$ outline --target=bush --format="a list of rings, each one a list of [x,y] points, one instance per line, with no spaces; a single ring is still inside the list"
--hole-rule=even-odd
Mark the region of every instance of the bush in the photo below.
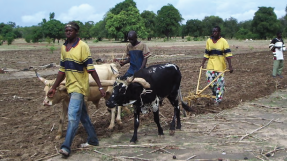
[[[32,39],[33,44],[34,43],[38,42],[39,39],[37,37],[33,36]]]
[[[0,45],[4,44],[3,43],[3,36],[0,35]]]
[[[53,53],[56,49],[54,45],[53,46],[49,46],[51,47],[49,48],[51,53]]]
[[[12,37],[7,37],[7,41],[8,45],[11,45],[14,40],[14,38]]]
[[[92,41],[95,43],[100,42],[98,41],[100,40],[96,39]]]
[[[165,42],[169,40],[165,37],[163,40]]]
[[[191,41],[191,37],[189,36],[188,35],[186,39],[188,40],[186,41]]]
[[[26,36],[28,37],[25,37],[25,41],[28,43],[32,42],[31,41],[31,37],[30,36]]]
[[[200,41],[200,38],[198,37],[194,37],[193,40],[196,41]]]
[[[47,37],[46,40],[47,43],[50,44],[51,44],[52,40],[51,38]]]

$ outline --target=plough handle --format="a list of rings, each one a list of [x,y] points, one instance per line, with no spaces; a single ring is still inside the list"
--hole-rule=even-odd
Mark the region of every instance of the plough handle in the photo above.
[[[201,90],[199,92],[199,84],[201,76],[202,70],[206,70],[206,71],[209,69],[203,69],[201,65],[198,79],[198,82],[196,91],[196,95],[199,95],[200,94],[214,82],[222,75],[227,71],[231,71],[230,70],[218,71],[215,72],[220,72],[220,74],[212,81]],[[210,71],[212,71],[211,69]]]

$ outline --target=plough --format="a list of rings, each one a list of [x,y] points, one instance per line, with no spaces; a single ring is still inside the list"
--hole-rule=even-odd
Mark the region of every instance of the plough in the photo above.
[[[187,96],[183,98],[183,99],[188,106],[191,107],[195,107],[191,105],[193,104],[191,103],[196,103],[198,98],[204,98],[215,99],[216,97],[215,95],[209,94],[211,95],[203,94],[201,93],[204,91],[214,82],[227,71],[229,71],[230,70],[218,71],[216,71],[221,73],[212,81],[208,84],[202,89],[199,89],[201,76],[203,70],[206,71],[209,69],[204,69],[201,67],[200,66],[200,71],[199,73],[197,85],[196,90],[195,92],[189,92]],[[184,111],[184,116],[186,116],[186,111]]]

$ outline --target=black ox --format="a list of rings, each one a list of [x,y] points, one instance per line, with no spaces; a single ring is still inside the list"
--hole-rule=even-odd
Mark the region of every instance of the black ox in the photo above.
[[[107,107],[112,108],[119,106],[130,104],[133,104],[134,110],[134,133],[132,139],[129,141],[135,143],[137,140],[137,130],[139,126],[139,120],[140,112],[144,113],[148,111],[153,111],[154,116],[154,120],[157,125],[158,129],[158,135],[160,136],[164,135],[163,130],[160,124],[159,117],[159,104],[162,104],[163,99],[167,97],[174,108],[174,115],[170,124],[170,134],[173,135],[175,130],[175,122],[177,119],[176,129],[181,129],[180,113],[179,102],[178,98],[181,98],[183,108],[187,111],[191,111],[191,108],[185,104],[182,100],[180,89],[181,77],[182,79],[181,73],[178,67],[174,64],[162,64],[160,65],[154,65],[144,69],[142,69],[135,73],[133,77],[130,77],[125,79],[121,78],[117,78],[113,89],[112,95],[106,103]]]

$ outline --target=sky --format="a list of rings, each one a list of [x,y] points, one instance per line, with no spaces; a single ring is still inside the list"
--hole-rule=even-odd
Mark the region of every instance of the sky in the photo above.
[[[125,0],[50,0],[0,0],[0,23],[15,22],[17,26],[29,26],[38,25],[44,17],[49,21],[49,14],[53,12],[55,13],[55,18],[63,23],[66,23],[73,20],[78,20],[82,22],[94,21],[95,23],[103,19],[108,10],[112,8],[117,4]],[[281,0],[274,1],[270,0],[199,0],[134,0],[141,14],[145,10],[156,12],[166,5],[171,4],[177,9],[178,9],[183,19],[182,24],[185,24],[187,20],[194,19],[203,20],[205,16],[218,16],[224,20],[231,17],[236,18],[239,22],[253,19],[255,13],[258,9],[258,7],[273,7],[278,19],[286,15],[285,9],[287,5],[287,0]]]

